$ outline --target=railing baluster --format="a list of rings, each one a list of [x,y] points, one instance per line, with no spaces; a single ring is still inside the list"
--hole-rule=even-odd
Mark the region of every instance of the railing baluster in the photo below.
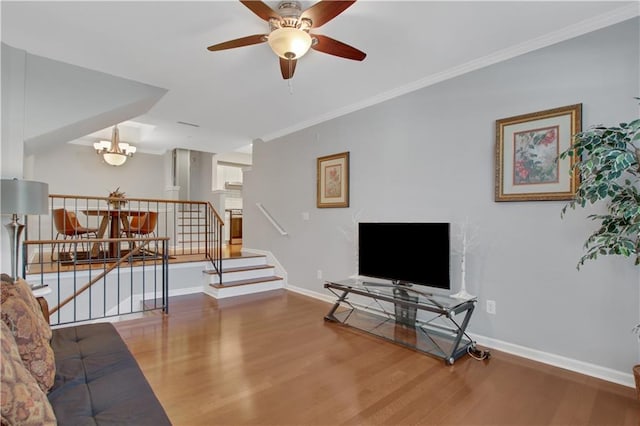
[[[52,307],[51,319],[52,325],[88,320],[161,308],[163,312],[168,313],[169,281],[168,265],[173,258],[195,260],[199,256],[210,263],[221,279],[222,250],[224,222],[210,203],[151,199],[127,199],[128,208],[117,209],[111,206],[109,198],[51,194],[49,210],[64,209],[74,212],[84,227],[99,228],[107,216],[121,221],[120,211],[125,209],[139,216],[150,211],[159,212],[155,230],[155,238],[143,238],[148,236],[128,233],[112,238],[105,238],[111,235],[89,236],[65,235],[64,231],[68,230],[66,222],[60,232],[56,232],[52,216],[42,216],[27,223],[31,230],[23,244],[23,277],[37,277],[38,284],[49,282],[53,292],[48,298]],[[109,258],[108,244],[113,244],[117,251]],[[153,304],[146,304],[146,297],[153,297]],[[124,269],[125,261],[129,261],[129,269]],[[124,274],[129,274],[128,288]],[[128,223],[123,222],[122,229],[127,229]],[[128,250],[124,250],[121,245],[128,246]],[[109,229],[101,229],[107,234]]]

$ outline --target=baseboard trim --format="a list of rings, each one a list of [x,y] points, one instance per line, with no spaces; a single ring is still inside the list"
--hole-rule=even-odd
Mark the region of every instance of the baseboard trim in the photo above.
[[[507,342],[473,333],[468,333],[477,344],[539,362],[583,374],[629,387],[635,388],[634,378],[632,373],[626,373],[606,367],[601,366],[570,358]]]
[[[296,286],[289,284],[285,285],[285,289],[290,291],[317,299],[330,303],[335,303],[335,296],[331,295],[324,295],[311,290],[306,289]]]
[[[488,337],[473,333],[468,333],[471,338],[479,345],[535,361],[572,371],[625,386],[634,388],[635,384],[633,374],[624,372],[551,353],[546,352]],[[288,283],[285,289],[329,303],[335,303],[336,298],[332,295],[325,295],[312,290],[305,289]]]
[[[196,287],[192,287],[182,288],[171,290],[170,289],[168,297],[187,295],[191,294],[202,293],[203,289],[201,285]]]

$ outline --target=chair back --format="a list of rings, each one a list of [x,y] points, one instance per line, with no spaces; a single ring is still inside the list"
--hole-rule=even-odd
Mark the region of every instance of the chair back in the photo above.
[[[132,217],[130,224],[130,228],[132,233],[144,235],[154,233],[157,222],[158,213],[153,211],[149,211],[139,216]]]
[[[75,235],[80,228],[82,227],[77,218],[76,214],[63,208],[53,209],[53,216],[56,229],[59,234],[70,235]]]

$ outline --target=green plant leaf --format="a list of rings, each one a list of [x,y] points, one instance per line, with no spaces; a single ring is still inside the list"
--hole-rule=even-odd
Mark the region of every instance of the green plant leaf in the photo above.
[[[634,258],[635,265],[640,262],[640,169],[635,149],[640,147],[640,118],[627,122],[622,122],[617,126],[608,127],[601,125],[592,126],[574,135],[571,146],[560,154],[559,158],[573,157],[574,161],[570,171],[577,171],[581,178],[575,193],[575,197],[562,208],[561,215],[564,219],[569,207],[575,210],[576,206],[584,207],[588,204],[595,204],[602,201],[607,203],[606,213],[589,215],[588,218],[599,223],[598,229],[588,236],[584,244],[584,253],[577,265],[578,270],[586,261],[595,259],[601,255],[619,255]]]

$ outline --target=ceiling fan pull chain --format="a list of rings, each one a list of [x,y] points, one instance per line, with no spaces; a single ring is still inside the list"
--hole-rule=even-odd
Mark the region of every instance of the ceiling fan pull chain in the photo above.
[[[290,95],[294,95],[293,90],[292,78],[287,79],[288,82],[289,92]],[[291,76],[293,75],[292,64],[292,60],[290,59],[288,60],[289,72],[289,76]]]

